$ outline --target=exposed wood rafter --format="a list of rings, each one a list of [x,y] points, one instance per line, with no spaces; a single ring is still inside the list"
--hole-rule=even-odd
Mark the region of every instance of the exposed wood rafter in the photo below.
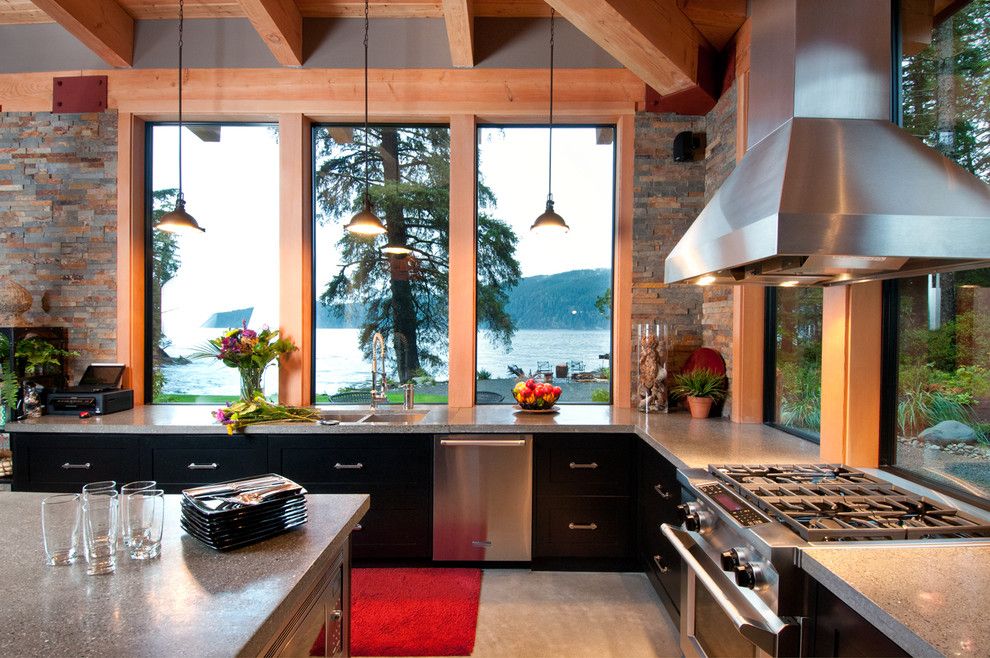
[[[243,11],[279,63],[285,66],[301,66],[303,62],[302,41],[302,16],[294,0],[240,0]]]
[[[133,64],[134,34],[134,19],[114,0],[34,0],[35,5],[71,33],[110,65],[117,67],[128,67]]]
[[[656,0],[649,2],[638,0],[546,0],[550,5],[591,39],[660,94],[666,96],[700,89],[714,100],[718,94],[718,80],[715,51],[698,29],[679,8],[677,0]]]
[[[475,66],[474,53],[474,13],[473,0],[442,0],[442,5],[450,49],[452,63],[454,67],[471,67]]]

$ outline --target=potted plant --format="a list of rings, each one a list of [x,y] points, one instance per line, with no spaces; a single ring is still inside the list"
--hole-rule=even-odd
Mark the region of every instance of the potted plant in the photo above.
[[[679,374],[674,377],[674,385],[671,390],[672,394],[687,399],[692,418],[707,418],[714,402],[722,400],[727,396],[727,380],[725,376],[708,369],[698,369]]]

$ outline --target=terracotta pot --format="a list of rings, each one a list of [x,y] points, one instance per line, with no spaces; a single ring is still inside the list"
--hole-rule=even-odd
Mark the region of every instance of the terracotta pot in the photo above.
[[[710,397],[700,397],[688,396],[687,399],[692,418],[703,419],[708,417],[714,400]]]

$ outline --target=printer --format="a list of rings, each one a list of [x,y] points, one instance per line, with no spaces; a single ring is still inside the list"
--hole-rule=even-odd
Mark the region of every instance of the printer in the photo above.
[[[130,409],[134,407],[133,390],[119,388],[126,365],[117,363],[94,363],[87,367],[78,385],[55,391],[49,394],[46,407],[47,413],[53,415],[77,415],[81,412],[88,412],[94,415],[104,415]]]

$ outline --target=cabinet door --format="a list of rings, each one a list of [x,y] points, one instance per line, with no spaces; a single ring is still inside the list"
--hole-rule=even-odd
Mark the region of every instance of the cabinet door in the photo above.
[[[535,540],[534,553],[536,557],[574,557],[623,558],[631,555],[630,499],[626,497],[605,497],[564,496],[560,497],[541,497],[537,499],[535,514]]]
[[[634,473],[630,451],[630,436],[617,434],[595,435],[543,435],[536,437],[534,453],[535,485],[536,496],[563,495],[626,496],[631,495],[631,485]]]
[[[289,627],[282,634],[282,638],[265,655],[292,658],[302,656],[314,656],[339,658],[349,656],[349,607],[346,572],[348,568],[346,557],[342,554],[293,618]]]
[[[675,467],[648,444],[642,442],[639,447],[639,498],[637,528],[639,557],[651,582],[671,616],[675,619],[679,617],[680,597],[683,563],[676,550],[662,533],[661,528],[662,523],[678,524],[677,505],[682,502],[683,492],[676,478],[677,472]]]
[[[33,434],[14,434],[13,447],[15,466],[13,491],[78,491],[84,483],[102,480],[115,480],[120,483],[142,479],[140,437],[130,437],[95,435],[45,435]]]
[[[858,658],[897,657],[904,657],[909,655],[885,635],[825,587],[809,578],[812,591],[812,608],[809,621],[810,629],[805,635],[809,640],[804,652],[809,656]]]
[[[211,436],[195,437],[182,436],[176,437],[155,437],[155,443],[150,449],[150,460],[153,477],[166,492],[175,493],[186,487],[269,473],[267,445],[265,437],[239,435],[220,438]]]

